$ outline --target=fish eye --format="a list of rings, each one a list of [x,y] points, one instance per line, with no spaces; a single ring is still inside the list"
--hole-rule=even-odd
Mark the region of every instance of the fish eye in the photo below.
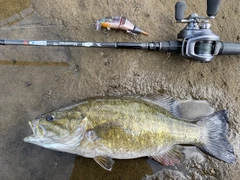
[[[46,118],[47,121],[53,121],[54,120],[54,116],[50,115],[49,114]]]

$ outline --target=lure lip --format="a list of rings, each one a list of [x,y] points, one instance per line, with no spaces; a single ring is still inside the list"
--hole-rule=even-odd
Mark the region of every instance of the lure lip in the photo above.
[[[101,24],[100,20],[98,20],[95,25],[96,26],[96,30],[99,31],[101,30]]]
[[[146,32],[135,26],[134,30],[130,31],[133,33],[138,34],[142,34],[146,36],[150,36],[150,34]]]

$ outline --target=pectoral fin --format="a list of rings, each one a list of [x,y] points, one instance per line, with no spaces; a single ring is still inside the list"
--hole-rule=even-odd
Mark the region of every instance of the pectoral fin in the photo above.
[[[172,166],[176,164],[180,164],[180,160],[185,157],[185,154],[183,153],[183,149],[185,149],[181,146],[177,145],[174,146],[169,150],[161,152],[161,153],[155,156],[151,156],[153,159],[162,164],[167,166],[170,165]]]
[[[97,156],[93,158],[95,159],[94,160],[102,167],[106,170],[111,171],[112,167],[114,163],[114,161],[111,157],[105,156]]]

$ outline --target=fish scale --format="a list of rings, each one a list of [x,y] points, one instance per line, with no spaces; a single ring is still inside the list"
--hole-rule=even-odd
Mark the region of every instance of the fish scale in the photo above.
[[[88,104],[84,104],[82,108],[82,112],[85,114],[89,121],[89,123],[95,127],[101,125],[105,123],[116,123],[119,125],[118,129],[114,131],[108,132],[108,136],[103,137],[104,141],[100,142],[107,147],[114,148],[114,152],[118,152],[119,147],[124,148],[130,149],[132,151],[141,151],[147,147],[151,148],[156,147],[160,144],[161,145],[168,145],[174,142],[184,143],[185,141],[190,142],[198,143],[199,135],[198,131],[191,131],[189,127],[189,123],[177,120],[165,115],[158,113],[164,110],[156,106],[150,105],[148,103],[139,101],[138,103],[132,101],[126,98],[127,99],[121,99],[114,101],[110,99],[103,100],[99,102],[97,101],[93,101]],[[106,126],[101,126],[102,128],[98,128],[98,131],[105,132]],[[199,127],[195,124],[191,124],[192,128],[198,129]],[[129,131],[129,132],[121,130],[121,126]],[[90,106],[95,108],[86,108],[84,106]],[[116,138],[120,134],[122,139]],[[120,114],[124,111],[124,115]],[[186,137],[192,137],[187,139]],[[153,141],[149,141],[150,138]],[[125,153],[122,150],[121,153]],[[84,111],[85,108],[87,111]],[[102,136],[102,134],[98,136]]]
[[[199,147],[202,151],[206,152],[215,157],[226,162],[231,163],[236,160],[232,147],[227,139],[228,119],[228,112],[225,110],[214,112],[207,102],[199,101],[175,101],[170,98],[155,95],[150,97],[97,97],[84,100],[82,102],[55,110],[39,117],[29,123],[33,131],[33,135],[25,138],[24,141],[51,149],[75,154],[95,159],[94,160],[106,170],[111,170],[114,162],[112,158],[119,159],[129,159],[148,156],[165,165],[173,165],[179,163],[184,156],[184,144],[190,144]],[[191,112],[197,110],[200,112],[193,114]]]

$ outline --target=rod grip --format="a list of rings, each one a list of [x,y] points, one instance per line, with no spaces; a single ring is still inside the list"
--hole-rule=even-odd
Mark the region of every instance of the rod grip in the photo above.
[[[183,1],[178,1],[175,5],[175,18],[178,22],[178,20],[182,20],[184,17],[184,15],[186,7],[186,3]]]
[[[220,6],[221,0],[207,0],[207,15],[210,16],[216,16],[219,10]]]
[[[220,52],[219,51],[218,55],[240,55],[240,43],[226,42],[220,42],[222,43],[221,46],[222,46]]]

